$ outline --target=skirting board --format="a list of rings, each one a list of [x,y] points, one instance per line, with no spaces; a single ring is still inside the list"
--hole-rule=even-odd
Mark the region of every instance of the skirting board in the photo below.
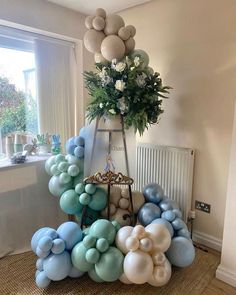
[[[210,248],[218,251],[221,252],[222,246],[222,240],[221,240],[210,235],[208,235],[204,233],[198,231],[194,231],[193,234],[193,241],[203,245]]]
[[[216,271],[216,278],[225,282],[233,286],[234,287],[236,287],[236,273],[220,265],[219,266]]]

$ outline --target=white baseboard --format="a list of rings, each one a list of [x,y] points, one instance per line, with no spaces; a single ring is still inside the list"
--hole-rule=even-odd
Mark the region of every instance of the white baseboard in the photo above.
[[[236,272],[234,272],[228,269],[221,265],[219,265],[216,271],[216,278],[225,282],[228,284],[233,285],[231,286],[236,287]]]
[[[222,246],[222,240],[214,237],[210,235],[197,231],[194,231],[193,234],[193,241],[208,247],[210,248],[218,251],[221,252]]]

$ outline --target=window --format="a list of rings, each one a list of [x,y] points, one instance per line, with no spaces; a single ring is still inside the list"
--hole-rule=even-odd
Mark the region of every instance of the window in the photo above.
[[[36,96],[35,65],[35,58],[33,50],[24,46],[24,42],[18,42],[15,40],[0,37],[0,158],[4,157],[6,152],[5,148],[6,138],[9,137],[13,142],[16,133],[20,133],[21,135],[22,144],[29,142],[34,135],[38,133],[38,116]]]

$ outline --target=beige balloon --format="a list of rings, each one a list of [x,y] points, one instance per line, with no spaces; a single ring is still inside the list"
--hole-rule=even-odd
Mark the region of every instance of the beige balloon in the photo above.
[[[104,58],[108,60],[108,61],[112,61],[112,59],[116,59],[119,60],[123,58],[124,56],[125,51],[125,47],[124,43],[118,36],[114,35],[112,35],[105,37],[106,38],[102,41],[101,48],[101,52]]]
[[[136,33],[136,29],[133,25],[129,25],[125,27],[130,31],[130,33],[131,37],[134,37]]]
[[[148,283],[153,286],[155,287],[159,287],[164,285],[167,284],[171,277],[171,272],[172,272],[170,263],[166,258],[164,265],[162,266],[155,266],[153,272],[153,273],[148,280]]]
[[[129,200],[125,198],[121,198],[119,201],[119,207],[122,209],[127,209],[128,208],[130,204]]]
[[[119,279],[122,283],[127,284],[132,284],[132,282],[128,280],[128,279],[125,274],[124,272],[120,277]]]
[[[125,26],[124,20],[119,15],[111,14],[113,15],[108,15],[106,18],[106,23],[105,27],[104,32],[106,35],[117,35],[120,28]]]
[[[101,53],[96,52],[94,55],[95,64],[96,63],[106,63],[107,61],[102,55]]]
[[[118,36],[123,40],[125,41],[129,39],[131,37],[131,33],[129,29],[126,27],[121,27],[118,32]]]
[[[132,37],[130,38],[126,41],[125,42],[125,54],[128,54],[134,50],[135,46],[135,41]]]
[[[85,25],[87,29],[93,29],[93,24],[92,24],[94,17],[95,16],[87,16],[85,19]]]
[[[103,8],[100,8],[96,9],[96,16],[99,16],[103,18],[106,18],[106,12]]]
[[[171,238],[170,234],[168,230],[164,225],[160,224],[149,224],[149,225],[145,227],[145,232],[149,234],[149,239],[150,237],[153,243],[153,252],[159,251],[160,252],[166,252],[170,246],[171,242]]]
[[[103,30],[105,26],[105,22],[104,18],[100,17],[101,16],[98,16],[94,17],[94,18],[92,22],[93,28],[99,31]]]
[[[117,210],[117,207],[112,203],[109,204],[110,210],[110,220],[112,220],[112,217],[111,216],[115,214]],[[100,212],[100,213],[103,218],[107,218],[108,214],[108,207],[107,207]]]
[[[115,242],[117,247],[123,254],[127,254],[128,253],[128,249],[126,248],[126,244],[125,244],[128,237],[130,237],[132,232],[133,228],[132,226],[125,226],[121,228],[120,228],[118,232],[117,233]]]
[[[104,33],[100,31],[97,31],[93,29],[91,29],[87,31],[84,36],[84,44],[87,50],[93,53],[100,52],[101,50],[101,46],[102,42],[105,37]]]
[[[110,202],[114,204],[117,208],[119,205],[119,201],[121,197],[121,188],[116,186],[112,186],[110,190]]]

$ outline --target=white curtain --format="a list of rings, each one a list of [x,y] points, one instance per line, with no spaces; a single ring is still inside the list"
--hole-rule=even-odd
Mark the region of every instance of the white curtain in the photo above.
[[[78,134],[78,130],[76,130],[76,106],[78,106],[77,99],[77,75],[75,51],[73,44],[68,42],[62,43],[37,39],[35,41],[35,50],[36,64],[38,100],[39,118],[39,127],[40,133],[60,134],[63,148],[66,140],[74,135]]]

